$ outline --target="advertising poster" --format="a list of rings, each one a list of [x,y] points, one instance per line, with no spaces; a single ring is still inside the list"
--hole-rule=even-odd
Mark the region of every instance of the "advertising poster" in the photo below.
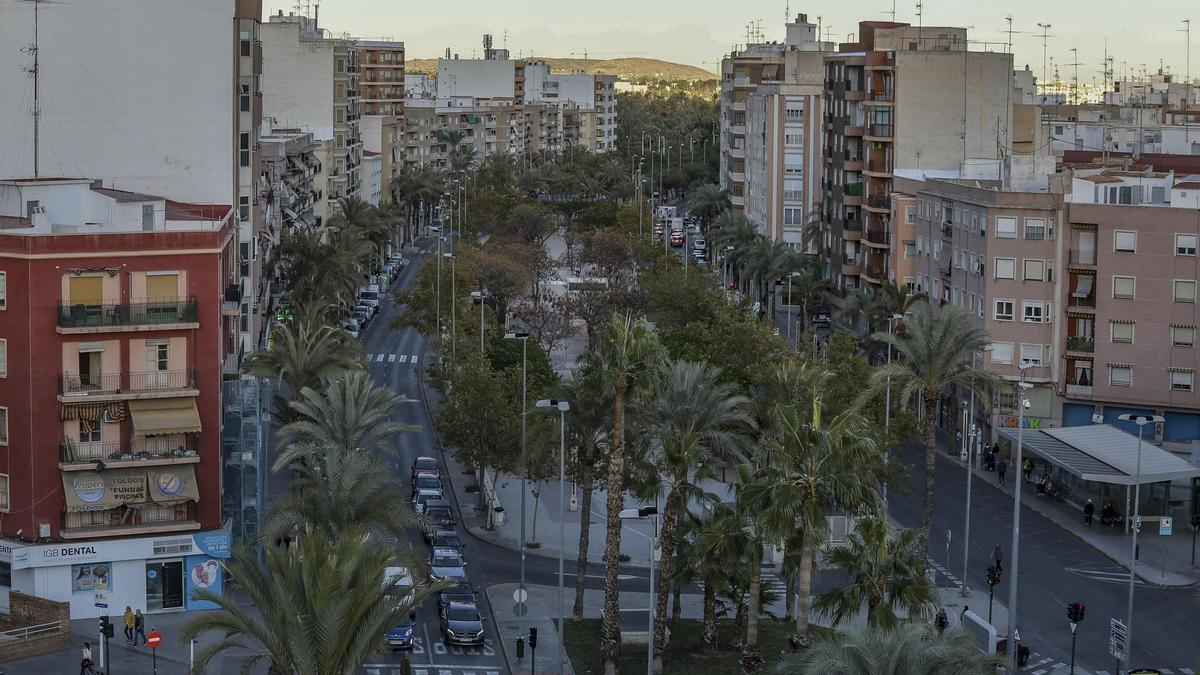
[[[197,610],[218,609],[217,605],[211,602],[192,599],[195,590],[205,590],[222,596],[223,580],[223,569],[218,559],[205,555],[194,555],[185,557],[185,585],[186,609],[190,611]]]

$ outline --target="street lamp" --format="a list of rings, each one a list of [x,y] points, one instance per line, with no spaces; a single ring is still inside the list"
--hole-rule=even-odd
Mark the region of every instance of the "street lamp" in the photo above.
[[[787,328],[787,338],[790,349],[794,350],[794,345],[792,337],[793,312],[792,293],[792,280],[794,277],[801,276],[800,272],[794,271],[787,274],[788,282],[788,299]]]
[[[510,332],[505,334],[504,339],[511,340],[520,340],[522,344],[522,403],[521,426],[521,459],[520,463],[521,477],[520,530],[520,588],[522,598],[526,597],[525,571],[526,555],[526,505],[527,483],[526,449],[527,384],[527,344],[530,334],[526,332]]]
[[[1012,564],[1009,599],[1008,631],[1007,646],[1010,672],[1017,672],[1018,649],[1016,640],[1017,622],[1017,596],[1019,577],[1018,573],[1019,567],[1020,518],[1021,506],[1020,497],[1023,480],[1018,477],[1014,481],[1014,502],[1011,552]],[[1026,360],[1018,366],[1021,379],[1017,384],[1018,434],[1016,453],[1013,466],[1015,473],[1022,465],[1024,410],[1031,404],[1024,396],[1024,392],[1034,386],[1024,381],[1026,370],[1034,365]]]
[[[1138,447],[1135,464],[1133,514],[1134,512],[1134,526],[1131,541],[1127,606],[1125,654],[1126,663],[1132,662],[1133,618],[1135,579],[1135,572],[1137,561],[1137,544],[1140,527],[1140,484],[1141,480],[1140,467],[1142,452],[1144,426],[1149,423],[1157,424],[1164,422],[1164,417],[1157,415],[1133,414],[1123,414],[1118,416],[1119,420],[1135,423],[1138,427]]]
[[[971,507],[973,467],[975,454],[978,450],[977,436],[973,420],[975,403],[975,392],[972,388],[969,405],[964,402],[964,448],[966,460],[966,494],[963,565],[963,575],[961,583],[961,597],[967,597],[969,592],[966,579],[968,572],[969,542]],[[977,352],[972,352],[972,368],[974,368]],[[984,352],[993,350],[993,345],[985,345]],[[971,420],[968,425],[967,420]]]
[[[456,318],[457,314],[456,307],[456,263],[455,265],[456,257],[453,253],[443,253],[442,255],[450,261],[451,269],[451,282],[452,310],[451,317],[452,349],[452,355],[451,362],[456,364]]]
[[[560,671],[566,673],[565,663],[566,663],[564,642],[565,628],[564,581],[565,521],[566,517],[565,508],[565,414],[570,410],[569,402],[550,399],[536,401],[535,406],[540,409],[557,409],[560,415],[559,489],[560,503],[560,536],[558,562],[558,600],[559,630]]]
[[[619,512],[618,517],[623,520],[651,518],[651,531],[649,555],[649,574],[648,633],[647,675],[652,675],[654,670],[655,615],[654,555],[657,544],[658,510],[655,505],[631,509],[625,509]]]
[[[890,382],[891,376],[889,371],[886,382],[885,409],[885,462],[890,461],[890,425],[891,391]],[[886,519],[888,511],[888,492],[886,480],[882,486],[883,513]],[[888,320],[888,336],[893,335],[893,325],[895,321],[903,320],[903,315],[897,313],[890,316]],[[887,363],[890,367],[892,356],[892,346],[889,339],[887,351]]]

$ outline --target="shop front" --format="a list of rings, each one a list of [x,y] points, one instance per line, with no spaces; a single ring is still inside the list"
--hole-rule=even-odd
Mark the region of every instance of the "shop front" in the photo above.
[[[206,532],[30,546],[19,542],[0,541],[0,550],[8,549],[11,589],[70,604],[72,619],[122,614],[126,606],[148,613],[213,609],[215,604],[194,598],[195,591],[204,590],[221,596],[223,587],[222,561],[230,556],[230,534],[226,529]]]

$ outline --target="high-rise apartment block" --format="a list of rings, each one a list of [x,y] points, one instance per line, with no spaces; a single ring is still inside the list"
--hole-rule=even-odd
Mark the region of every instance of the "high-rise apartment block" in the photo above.
[[[364,187],[360,189],[365,199],[388,203],[393,200],[389,184],[398,176],[403,165],[404,146],[405,54],[403,42],[386,40],[358,40],[360,76],[360,135],[363,141],[364,163]],[[379,187],[375,188],[373,178],[368,174],[374,172],[378,163]]]

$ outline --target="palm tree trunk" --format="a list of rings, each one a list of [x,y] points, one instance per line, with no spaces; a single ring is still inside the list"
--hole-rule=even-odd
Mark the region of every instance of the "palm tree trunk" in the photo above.
[[[761,539],[756,538],[754,544],[757,555],[751,557],[753,566],[750,579],[748,605],[746,620],[746,631],[744,653],[752,652],[757,650],[759,616],[761,612],[761,579],[762,551],[763,547]]]
[[[672,579],[673,557],[676,544],[675,537],[679,508],[680,494],[677,486],[673,486],[667,497],[662,520],[662,529],[660,537],[661,557],[659,565],[655,603],[654,644],[654,672],[662,672],[662,655],[666,637],[666,627],[667,605]]]
[[[623,441],[624,409],[627,384],[624,375],[619,375],[614,398],[614,436],[611,444],[607,484],[606,515],[606,538],[604,555],[605,575],[604,601],[601,630],[601,652],[605,675],[616,675],[619,671],[620,636],[618,623],[619,607],[619,593],[618,578],[621,525],[619,515],[623,505]]]
[[[925,490],[922,519],[921,541],[920,546],[922,561],[927,560],[932,522],[935,484],[934,472],[936,467],[936,445],[935,418],[938,402],[938,392],[923,392],[924,417],[921,421],[925,443],[925,469],[924,486]]]
[[[702,633],[701,652],[708,653],[717,649],[716,606],[716,595],[715,584],[712,579],[706,579],[704,584],[703,605]]]
[[[672,621],[677,621],[681,617],[682,609],[681,605],[682,581],[675,581],[672,590],[673,595],[672,608]]]
[[[798,597],[795,614],[795,634],[802,647],[807,647],[809,640],[810,597],[813,578],[813,562],[815,551],[815,537],[806,531],[802,536],[799,566],[797,573],[797,583]]]
[[[585,591],[585,575],[587,571],[588,555],[590,540],[590,528],[591,504],[593,489],[593,478],[590,466],[585,466],[581,471],[580,475],[582,487],[581,501],[579,506],[580,516],[580,524],[579,547],[577,561],[577,571],[575,585],[575,598],[573,608],[573,617],[576,622],[582,621]]]
[[[795,572],[788,574],[785,579],[786,596],[785,599],[785,621],[791,621],[795,615],[795,600],[797,583]]]

